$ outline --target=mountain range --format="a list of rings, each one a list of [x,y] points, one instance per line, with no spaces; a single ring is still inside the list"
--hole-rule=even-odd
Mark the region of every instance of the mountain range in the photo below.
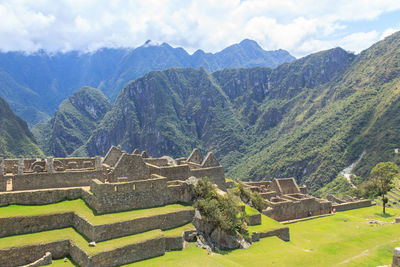
[[[315,192],[334,180],[341,171],[359,159],[352,172],[358,176],[352,182],[357,184],[367,179],[369,172],[376,163],[389,160],[400,163],[397,152],[400,147],[400,32],[397,32],[357,55],[338,48],[323,51],[274,67],[232,68],[211,72],[204,68],[170,68],[165,70],[151,71],[127,84],[120,92],[114,104],[110,104],[100,90],[86,87],[79,90],[62,103],[50,122],[36,125],[32,130],[45,154],[78,156],[89,155],[104,155],[111,145],[118,145],[130,152],[137,148],[153,156],[169,155],[179,157],[188,155],[194,147],[198,147],[202,153],[213,150],[226,168],[228,177],[246,180],[258,180],[292,176]],[[76,102],[77,95],[80,101]]]
[[[99,89],[113,102],[121,90],[128,82],[137,78],[152,70],[161,70],[173,67],[203,67],[209,71],[214,71],[230,67],[237,68],[259,66],[275,67],[281,64],[296,59],[285,50],[265,51],[254,41],[246,39],[241,42],[228,47],[214,54],[204,52],[200,49],[191,55],[181,48],[174,48],[166,43],[159,45],[153,45],[150,40],[138,48],[132,49],[119,48],[113,49],[101,49],[91,53],[84,53],[76,51],[51,54],[41,51],[31,54],[26,54],[22,52],[16,52],[0,53],[0,96],[8,102],[15,113],[28,122],[30,126],[45,121],[52,116],[60,103],[72,94],[76,90],[84,86],[90,86]]]

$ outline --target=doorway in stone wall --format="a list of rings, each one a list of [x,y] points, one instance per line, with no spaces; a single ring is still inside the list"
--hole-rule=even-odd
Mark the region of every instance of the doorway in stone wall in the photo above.
[[[12,183],[12,178],[8,178],[10,179],[7,179],[6,191],[12,191],[13,186]]]

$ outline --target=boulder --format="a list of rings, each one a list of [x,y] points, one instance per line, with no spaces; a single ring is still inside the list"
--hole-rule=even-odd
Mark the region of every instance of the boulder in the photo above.
[[[197,231],[204,233],[207,237],[208,236],[212,233],[214,227],[213,226],[213,225],[203,220],[201,215],[199,211],[196,208],[195,213],[195,214],[192,221],[194,226],[196,227]]]
[[[212,241],[218,248],[223,249],[232,249],[243,248],[247,248],[251,245],[242,238],[240,238],[235,235],[231,235],[229,234],[225,231],[220,228],[217,228],[212,232],[210,237]]]

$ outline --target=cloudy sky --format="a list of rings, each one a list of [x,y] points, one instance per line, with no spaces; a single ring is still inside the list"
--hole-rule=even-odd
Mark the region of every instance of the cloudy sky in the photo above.
[[[0,51],[21,50],[30,52],[42,49],[52,52],[73,50],[92,51],[102,47],[137,47],[149,39],[156,43],[166,42],[174,46],[181,46],[191,53],[198,49],[202,49],[207,52],[216,52],[231,44],[239,42],[246,37],[255,40],[266,50],[285,49],[297,57],[303,56],[321,50],[339,46],[351,51],[359,52],[388,35],[400,29],[400,0],[244,0],[201,0],[197,1],[181,0],[95,0],[0,0]]]

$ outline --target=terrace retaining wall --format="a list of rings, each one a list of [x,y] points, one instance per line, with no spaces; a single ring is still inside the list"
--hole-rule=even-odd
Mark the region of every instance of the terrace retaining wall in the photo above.
[[[17,247],[1,250],[0,251],[0,266],[5,267],[11,267],[25,265],[33,262],[42,257],[46,252],[50,252],[53,258],[62,258],[68,255],[69,253],[70,244],[69,240],[63,240],[47,243],[28,246]]]
[[[37,216],[16,217],[0,218],[0,237],[44,231],[69,227],[73,227],[82,235],[91,241],[98,242],[152,230],[157,229],[165,230],[181,226],[192,221],[195,210],[183,210],[179,211],[162,214],[114,223],[106,224],[94,225],[85,219],[72,212]]]
[[[274,236],[278,236],[277,237],[284,241],[290,241],[290,238],[289,227],[286,227],[277,229],[267,232],[263,233],[259,233],[261,239],[262,238]]]
[[[344,211],[348,210],[355,209],[372,206],[373,205],[371,201],[369,200],[361,200],[359,201],[347,203],[337,204],[332,205],[332,209],[336,209],[336,211]]]
[[[165,241],[166,251],[181,250],[183,249],[183,242],[184,244],[183,236],[175,236],[173,237],[165,237]]]
[[[0,193],[0,207],[9,205],[13,204],[26,205],[40,205],[56,203],[65,200],[72,200],[77,199],[82,197],[83,188],[65,188],[61,189],[46,189],[31,191],[21,191],[15,192],[13,191]]]
[[[51,214],[47,215],[35,216],[24,216],[16,217],[0,218],[0,237],[10,236],[15,235],[42,231],[49,230],[58,229],[72,226],[73,222],[74,212],[66,212],[68,213]]]
[[[73,260],[83,267],[111,266],[118,266],[122,265],[153,257],[160,256],[165,254],[165,240],[164,236],[160,236],[160,237],[129,245],[109,251],[105,251],[94,255],[89,255],[87,254],[74,244],[71,244],[71,248],[70,253]]]

